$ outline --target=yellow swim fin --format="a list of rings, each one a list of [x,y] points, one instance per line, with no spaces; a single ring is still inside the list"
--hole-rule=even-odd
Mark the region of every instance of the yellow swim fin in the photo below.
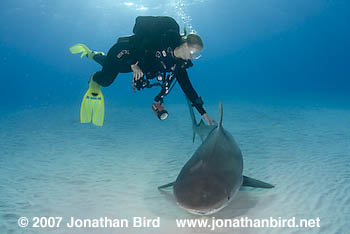
[[[87,55],[88,57],[88,58],[92,59],[94,55],[99,54],[105,55],[104,54],[103,52],[96,52],[89,49],[86,45],[79,43],[70,47],[69,49],[72,54],[83,53],[81,54],[81,58],[82,58]]]
[[[88,123],[92,121],[93,124],[97,126],[102,126],[104,121],[104,98],[99,85],[91,79],[90,78],[89,88],[83,98],[81,105],[80,114],[80,122],[83,123]]]

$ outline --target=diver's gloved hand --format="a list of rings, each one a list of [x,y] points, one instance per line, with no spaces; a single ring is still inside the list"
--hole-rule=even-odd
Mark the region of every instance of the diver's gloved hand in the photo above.
[[[142,71],[138,65],[139,62],[135,63],[137,64],[131,65],[131,68],[133,72],[133,76],[132,83],[133,90],[135,93],[136,88],[135,90],[135,83],[144,76],[143,72]]]
[[[208,113],[206,113],[201,116],[207,121],[208,125],[217,125],[216,121],[211,118],[211,117],[206,114]]]

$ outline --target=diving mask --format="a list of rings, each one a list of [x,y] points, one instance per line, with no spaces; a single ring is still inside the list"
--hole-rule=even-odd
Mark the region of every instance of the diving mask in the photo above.
[[[194,60],[198,59],[203,55],[200,54],[200,50],[190,50],[190,58]]]

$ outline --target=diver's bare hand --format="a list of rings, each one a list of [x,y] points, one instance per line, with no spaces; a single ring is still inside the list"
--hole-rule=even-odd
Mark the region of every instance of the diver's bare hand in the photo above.
[[[207,121],[208,125],[213,125],[211,124],[217,125],[216,121],[211,118],[211,117],[206,114],[208,113],[206,113],[201,116]]]
[[[135,83],[144,76],[144,75],[142,71],[138,65],[139,62],[138,62],[135,64],[131,65],[131,68],[133,72],[132,86],[135,93]]]

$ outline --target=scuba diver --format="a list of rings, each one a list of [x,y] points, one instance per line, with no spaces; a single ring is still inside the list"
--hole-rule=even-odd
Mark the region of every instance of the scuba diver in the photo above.
[[[193,66],[192,59],[197,59],[201,56],[200,52],[203,48],[203,43],[199,35],[192,33],[187,34],[186,29],[184,29],[184,34],[180,34],[180,27],[173,18],[165,16],[137,16],[133,31],[133,35],[119,38],[116,44],[111,47],[106,56],[101,52],[92,51],[85,44],[76,44],[69,48],[72,54],[82,53],[81,58],[86,56],[98,63],[102,66],[102,70],[94,73],[89,80],[89,88],[83,98],[80,113],[80,119],[81,123],[88,123],[92,121],[96,126],[102,126],[104,119],[104,99],[100,87],[106,87],[112,84],[119,73],[124,73],[133,72],[132,85],[133,91],[160,85],[161,91],[154,99],[152,109],[159,119],[163,120],[167,118],[168,114],[163,105],[163,99],[173,88],[177,81],[188,99],[206,121],[209,125],[216,122],[208,115],[203,107],[203,102],[194,89],[189,79],[186,69]],[[150,82],[155,79],[157,82]]]

